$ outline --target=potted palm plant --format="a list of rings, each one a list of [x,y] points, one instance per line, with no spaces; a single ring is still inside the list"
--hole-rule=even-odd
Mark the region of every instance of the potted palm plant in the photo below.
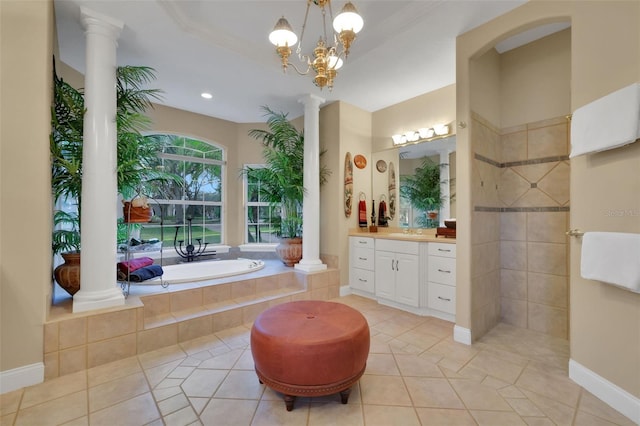
[[[250,136],[262,142],[263,148],[263,156],[267,167],[257,168],[246,167],[242,172],[260,180],[261,184],[259,190],[261,198],[280,210],[280,228],[277,232],[281,242],[276,248],[277,253],[285,265],[292,266],[302,258],[302,207],[305,190],[303,184],[304,148],[304,132],[295,128],[287,118],[287,114],[280,112],[275,112],[265,105],[263,109],[267,118],[266,124],[269,130],[255,129],[248,131]],[[320,170],[320,185],[325,182],[330,172],[324,165]]]
[[[437,164],[428,157],[424,157],[421,166],[415,169],[415,174],[401,176],[400,195],[404,198],[408,200],[412,207],[419,210],[421,214],[417,219],[417,223],[422,227],[436,227],[438,212],[441,206],[446,200],[441,194],[441,188],[440,169],[447,164]]]
[[[50,136],[50,147],[52,170],[52,191],[55,204],[65,200],[68,205],[76,206],[74,212],[55,210],[54,215],[54,225],[52,250],[54,254],[61,254],[65,260],[70,259],[71,267],[65,263],[56,268],[54,275],[59,285],[72,295],[79,290],[80,223],[81,209],[83,124],[85,108],[83,91],[74,88],[57,75],[54,67],[53,102],[51,116],[52,130]],[[156,89],[147,89],[143,87],[155,78],[154,70],[148,67],[136,66],[117,67],[117,180],[118,192],[125,198],[131,197],[147,182],[155,180],[179,180],[179,177],[149,167],[154,161],[159,148],[160,140],[145,137],[141,132],[149,126],[150,120],[144,113],[146,109],[152,106],[151,99],[159,99],[160,91]]]

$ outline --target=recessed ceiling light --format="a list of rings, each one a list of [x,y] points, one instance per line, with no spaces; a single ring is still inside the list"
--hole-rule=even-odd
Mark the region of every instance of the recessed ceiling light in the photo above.
[[[212,99],[212,94],[207,92],[203,92],[202,94],[201,92],[201,97],[205,99]]]

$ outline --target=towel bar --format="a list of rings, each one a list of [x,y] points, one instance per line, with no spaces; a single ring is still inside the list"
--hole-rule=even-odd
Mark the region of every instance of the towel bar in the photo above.
[[[576,237],[582,237],[584,234],[584,232],[579,229],[571,229],[565,233],[566,235]]]

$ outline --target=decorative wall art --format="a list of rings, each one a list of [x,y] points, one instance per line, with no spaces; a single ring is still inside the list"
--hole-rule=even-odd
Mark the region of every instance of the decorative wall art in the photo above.
[[[367,162],[366,158],[362,155],[359,154],[354,157],[354,164],[355,164],[357,168],[362,169],[366,167],[367,163]]]
[[[345,217],[350,218],[352,211],[353,182],[353,167],[351,159],[351,153],[347,152],[345,156],[344,171],[344,203]]]
[[[387,163],[383,160],[378,160],[376,164],[376,168],[378,171],[378,172],[382,173],[386,172],[387,168]]]
[[[396,179],[395,168],[393,162],[389,162],[388,167],[388,182],[389,204],[389,218],[392,219],[395,217],[396,209],[396,200],[397,196],[396,187]]]

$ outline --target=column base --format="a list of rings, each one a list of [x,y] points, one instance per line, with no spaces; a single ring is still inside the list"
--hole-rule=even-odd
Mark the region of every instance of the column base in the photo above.
[[[99,309],[117,306],[121,306],[125,304],[125,298],[122,290],[117,287],[111,289],[94,292],[83,292],[82,287],[73,297],[73,313],[82,312]]]
[[[297,264],[295,264],[294,269],[305,272],[312,272],[319,271],[327,269],[327,265],[323,264],[321,260],[307,260],[303,259]]]

